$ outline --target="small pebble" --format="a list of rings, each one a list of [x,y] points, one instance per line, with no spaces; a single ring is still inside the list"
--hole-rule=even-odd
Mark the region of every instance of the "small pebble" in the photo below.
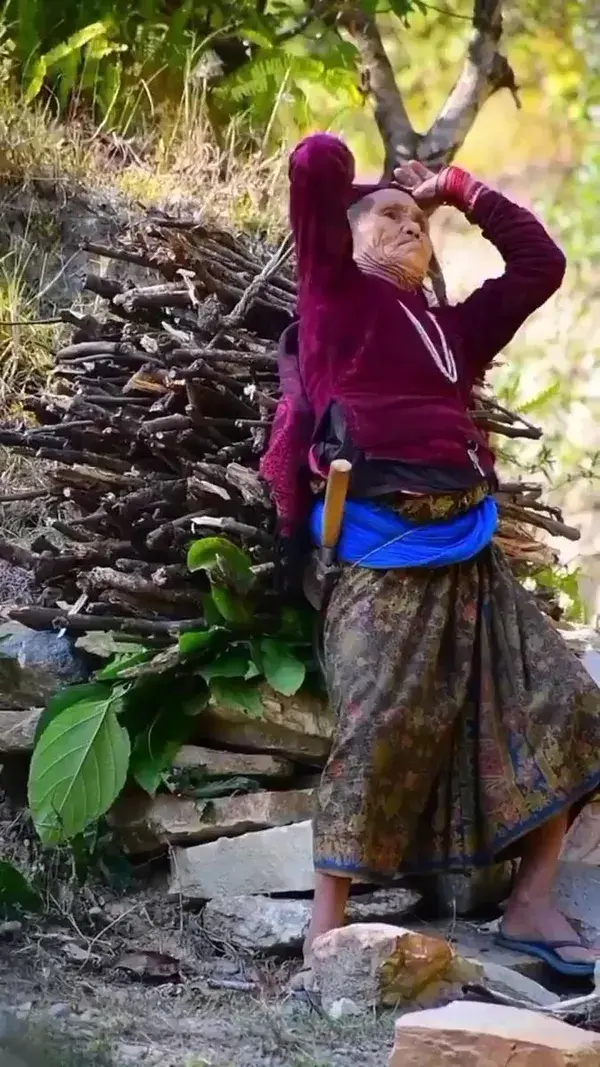
[[[340,998],[332,1003],[327,1013],[333,1021],[337,1021],[344,1017],[351,1016],[356,1016],[361,1014],[361,1009],[354,1001],[348,998]]]
[[[64,1017],[65,1015],[69,1014],[70,1008],[68,1004],[64,1002],[58,1002],[53,1005],[48,1009],[48,1013],[51,1017],[56,1018]]]
[[[0,937],[4,937],[8,938],[16,936],[22,932],[23,928],[23,924],[17,920],[8,920],[0,923]]]
[[[75,963],[83,964],[96,962],[99,958],[91,954],[88,950],[73,942],[66,942],[61,947],[63,953],[68,959]]]

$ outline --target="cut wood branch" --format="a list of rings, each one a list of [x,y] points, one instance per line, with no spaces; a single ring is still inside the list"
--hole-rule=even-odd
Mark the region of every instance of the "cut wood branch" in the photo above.
[[[127,618],[111,615],[97,616],[89,614],[69,615],[67,612],[45,607],[31,606],[12,610],[9,614],[10,618],[27,626],[37,629],[62,629],[74,631],[110,631],[137,634],[141,636],[176,637],[179,633],[204,627],[204,618],[189,619],[178,622],[144,618]]]
[[[543,529],[554,537],[564,537],[572,541],[580,540],[581,534],[579,530],[553,518],[548,517],[536,512],[529,512],[524,508],[520,508],[512,504],[501,504],[500,509],[501,513],[509,517]]]

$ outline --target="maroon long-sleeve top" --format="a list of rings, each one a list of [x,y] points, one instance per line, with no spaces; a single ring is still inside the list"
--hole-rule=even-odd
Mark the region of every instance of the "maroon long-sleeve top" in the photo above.
[[[468,416],[467,407],[473,384],[532,312],[541,306],[561,286],[566,258],[535,217],[497,192],[483,186],[469,217],[502,254],[506,267],[501,277],[489,280],[459,304],[431,309],[453,354],[459,376],[455,384],[442,373],[401,303],[417,318],[439,351],[440,339],[423,293],[400,290],[394,283],[361,272],[353,260],[352,237],[347,215],[348,207],[375,187],[354,185],[354,158],[344,143],[330,134],[315,134],[302,141],[292,153],[290,164],[290,210],[297,257],[299,330],[299,368],[302,386],[317,425],[333,404],[342,411],[352,441],[368,461],[389,460],[451,468],[471,467],[473,447],[486,474],[493,470],[494,458],[485,439]],[[284,396],[269,451],[278,450],[280,463],[289,444],[285,439],[285,424],[290,422],[290,398],[282,381]],[[279,511],[294,510],[293,502],[281,500]],[[265,471],[274,467],[267,453]]]

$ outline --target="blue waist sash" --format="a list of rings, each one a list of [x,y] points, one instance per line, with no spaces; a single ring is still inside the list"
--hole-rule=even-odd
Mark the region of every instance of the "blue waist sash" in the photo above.
[[[337,557],[340,562],[376,569],[385,569],[419,567],[444,567],[472,559],[491,542],[498,525],[498,508],[494,497],[488,496],[466,513],[446,520],[423,524],[417,524],[406,519],[392,509],[367,500],[346,502],[340,539],[337,548]],[[312,538],[315,545],[321,545],[321,538],[324,502],[320,499],[313,507],[310,522]]]

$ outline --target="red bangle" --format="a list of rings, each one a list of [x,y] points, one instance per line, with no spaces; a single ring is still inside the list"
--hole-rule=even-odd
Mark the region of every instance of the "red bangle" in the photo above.
[[[438,177],[438,190],[443,202],[465,212],[471,211],[479,194],[484,187],[482,183],[473,178],[469,173],[455,166],[449,166],[441,171]]]

